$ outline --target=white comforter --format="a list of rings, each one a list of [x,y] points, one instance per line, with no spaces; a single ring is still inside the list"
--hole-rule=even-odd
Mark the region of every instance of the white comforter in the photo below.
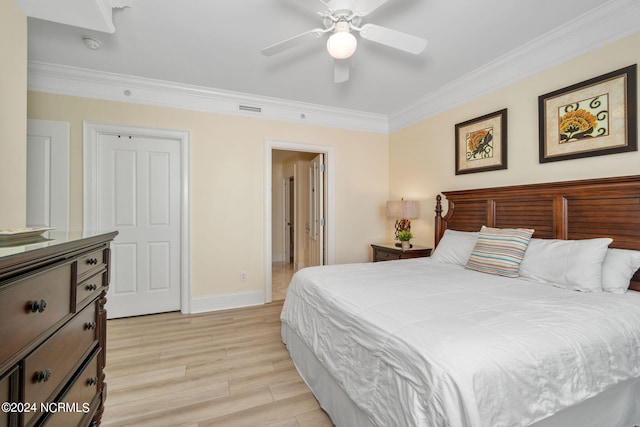
[[[630,292],[625,295],[571,291],[518,279],[511,279],[470,271],[458,265],[436,263],[428,258],[307,268],[296,273],[289,287],[281,318],[301,338],[350,397],[379,426],[524,426],[545,418],[559,410],[584,400],[624,380],[640,376],[640,293]]]

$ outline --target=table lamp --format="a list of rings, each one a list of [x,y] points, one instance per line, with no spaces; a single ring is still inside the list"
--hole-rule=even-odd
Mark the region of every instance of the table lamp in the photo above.
[[[399,201],[387,201],[386,207],[387,217],[389,219],[396,219],[395,226],[395,240],[398,240],[398,236],[399,232],[405,230],[410,232],[410,219],[414,219],[419,217],[419,201],[406,201],[402,199]],[[395,243],[396,246],[400,247],[401,243]]]

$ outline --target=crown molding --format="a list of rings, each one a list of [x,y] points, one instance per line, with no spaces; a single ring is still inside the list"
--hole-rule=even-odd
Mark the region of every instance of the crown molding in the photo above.
[[[530,76],[538,73],[637,32],[640,19],[640,2],[636,0],[609,0],[586,14],[579,16],[566,24],[539,37],[522,46],[426,95],[410,105],[389,116],[389,133],[394,132],[504,87]]]
[[[471,72],[429,93],[402,109],[390,115],[377,114],[209,88],[34,61],[28,62],[28,90],[89,98],[250,117],[293,123],[385,134],[389,134],[511,84],[637,32],[640,19],[640,3],[636,0],[609,0],[597,8]]]
[[[28,61],[28,89],[33,91],[97,99],[214,113],[235,115],[301,124],[377,133],[388,134],[388,119],[385,115],[292,101],[164,81],[124,75],[36,61]]]

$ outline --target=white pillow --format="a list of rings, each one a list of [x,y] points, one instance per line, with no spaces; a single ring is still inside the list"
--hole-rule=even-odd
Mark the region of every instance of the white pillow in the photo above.
[[[448,263],[453,264],[466,265],[476,243],[479,232],[466,232],[446,229],[443,236],[431,257],[433,261],[441,263]]]
[[[609,238],[597,238],[595,239],[575,240],[531,239],[520,265],[520,276],[526,278],[568,289],[589,292],[602,292],[602,266],[608,246],[613,240]]]
[[[603,264],[602,279],[602,287],[604,291],[615,293],[625,293],[628,289],[632,277],[640,267],[640,251],[617,249],[607,249],[606,256]]]

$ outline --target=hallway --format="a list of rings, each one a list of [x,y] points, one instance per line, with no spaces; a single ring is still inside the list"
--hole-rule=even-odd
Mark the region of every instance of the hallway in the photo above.
[[[289,283],[295,271],[292,263],[278,262],[274,262],[272,265],[272,301],[279,301],[284,300]]]

